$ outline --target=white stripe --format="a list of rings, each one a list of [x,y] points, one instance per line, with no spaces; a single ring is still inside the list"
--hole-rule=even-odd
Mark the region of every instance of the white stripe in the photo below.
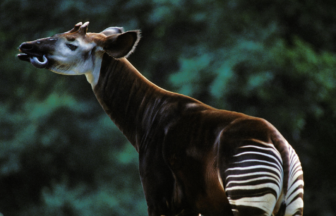
[[[280,189],[277,184],[271,183],[262,183],[264,184],[253,185],[237,186],[227,187],[225,191],[228,192],[228,191],[241,190],[254,190],[268,188],[274,189],[274,190],[277,194],[277,198],[278,198],[280,190]]]
[[[295,197],[296,196],[300,194],[303,194],[304,192],[302,188],[299,189],[289,197],[286,201],[286,203],[289,203],[293,201]],[[300,198],[297,198],[294,200],[298,199]]]
[[[266,163],[268,164],[277,166],[282,173],[283,169],[282,166],[277,165],[279,164],[275,164],[271,162],[261,160],[253,159],[248,159],[246,160],[235,162],[233,163],[236,164],[244,163],[247,162],[245,163],[252,162],[257,162]]]
[[[240,170],[248,170],[261,168],[271,170],[279,174],[280,177],[281,175],[281,174],[277,168],[276,170],[276,168],[264,165],[254,165],[256,166],[243,167],[227,168],[225,172],[229,171]]]
[[[290,184],[292,184],[299,176],[303,175],[303,171],[301,169],[299,170],[292,175],[289,180]]]
[[[229,181],[229,183],[225,186],[230,187],[229,185],[234,183],[238,184],[242,184],[250,182],[262,180],[267,179],[271,179],[267,177],[260,177],[258,178],[259,177],[247,180],[240,180],[242,181],[237,180],[233,181]],[[272,180],[274,179],[272,178],[271,178]]]
[[[291,186],[288,191],[286,197],[286,201],[290,202],[292,198],[299,194],[299,193],[303,193],[303,189],[301,188],[298,189],[298,188],[301,184],[302,187],[303,185],[304,184],[302,180],[298,180],[298,181],[294,183],[296,184],[291,185]],[[298,190],[296,191],[294,193],[294,190]],[[287,196],[291,195],[290,196],[290,197]]]
[[[288,206],[286,208],[285,216],[293,216],[297,211],[297,209],[302,208],[303,208],[303,200],[300,198],[297,199]]]
[[[268,148],[270,147],[266,148],[263,148],[258,146],[250,145],[245,145],[247,146],[242,146],[239,148],[254,148],[263,150],[267,151],[271,151],[277,156],[279,161],[282,161],[280,153],[277,151],[278,150],[273,147],[275,146],[271,146],[274,148]]]
[[[288,176],[292,179],[295,177],[293,176],[297,176],[297,173],[300,172],[302,173],[300,174],[304,174],[302,172],[301,164],[297,163],[295,166],[291,166],[290,171],[291,169],[290,176]]]
[[[245,177],[249,176],[260,175],[268,175],[274,177],[274,179],[276,179],[279,183],[280,181],[280,180],[278,176],[272,173],[266,172],[253,172],[255,173],[251,173],[236,175],[229,175],[226,177],[226,181],[229,178]]]
[[[256,197],[251,197],[243,198],[235,200],[228,198],[231,205],[235,205],[238,206],[238,212],[239,210],[239,206],[249,206],[261,209],[267,213],[267,214],[264,215],[271,215],[272,212],[276,202],[276,198],[271,194],[265,194],[267,195]]]
[[[271,143],[264,142],[260,140],[254,139],[247,139],[247,140],[262,144],[270,147],[274,147],[275,146]]]
[[[251,154],[255,154],[260,155],[271,158],[271,159],[275,160],[278,164],[280,167],[281,165],[277,158],[276,158],[271,155],[258,152],[244,152],[234,155],[234,157],[238,157],[242,155]]]

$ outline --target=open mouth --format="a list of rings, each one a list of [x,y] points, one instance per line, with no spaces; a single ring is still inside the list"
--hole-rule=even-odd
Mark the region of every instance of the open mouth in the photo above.
[[[21,60],[29,62],[34,66],[38,68],[46,68],[48,64],[48,58],[44,55],[40,56],[36,56],[30,55],[26,53],[21,53],[16,56]]]
[[[16,56],[20,59],[20,60],[29,62],[34,66],[38,68],[46,68],[48,65],[49,60],[48,59],[45,54],[36,54],[33,52],[33,48],[30,44],[26,43],[24,43],[20,45],[19,50],[21,53]]]

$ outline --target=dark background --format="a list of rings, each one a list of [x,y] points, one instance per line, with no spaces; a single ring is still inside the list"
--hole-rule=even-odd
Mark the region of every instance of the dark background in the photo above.
[[[242,112],[267,119],[279,129],[297,151],[303,165],[305,181],[305,216],[336,216],[336,72],[336,0],[330,0],[210,0],[206,1],[196,0],[115,0],[111,1],[99,0],[72,1],[58,0],[0,0],[0,211],[5,216],[37,216],[146,215],[146,205],[139,178],[137,153],[108,118],[96,100],[84,76],[68,77],[37,69],[15,57],[21,42],[33,40],[69,30],[79,21],[90,21],[89,32],[99,32],[110,26],[123,26],[126,30],[141,29],[142,39],[136,51],[129,59],[145,76],[161,87],[194,97],[215,107]]]

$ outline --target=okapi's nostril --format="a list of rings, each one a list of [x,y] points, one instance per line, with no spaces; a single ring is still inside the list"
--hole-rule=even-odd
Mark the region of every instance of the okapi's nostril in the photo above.
[[[22,43],[24,44],[21,44],[19,48],[22,50],[27,50],[25,51],[31,50],[35,47],[31,44],[27,43]]]

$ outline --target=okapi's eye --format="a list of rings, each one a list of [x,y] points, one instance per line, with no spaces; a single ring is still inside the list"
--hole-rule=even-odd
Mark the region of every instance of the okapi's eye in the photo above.
[[[72,44],[66,44],[66,45],[70,50],[75,51],[77,48],[78,47]]]

